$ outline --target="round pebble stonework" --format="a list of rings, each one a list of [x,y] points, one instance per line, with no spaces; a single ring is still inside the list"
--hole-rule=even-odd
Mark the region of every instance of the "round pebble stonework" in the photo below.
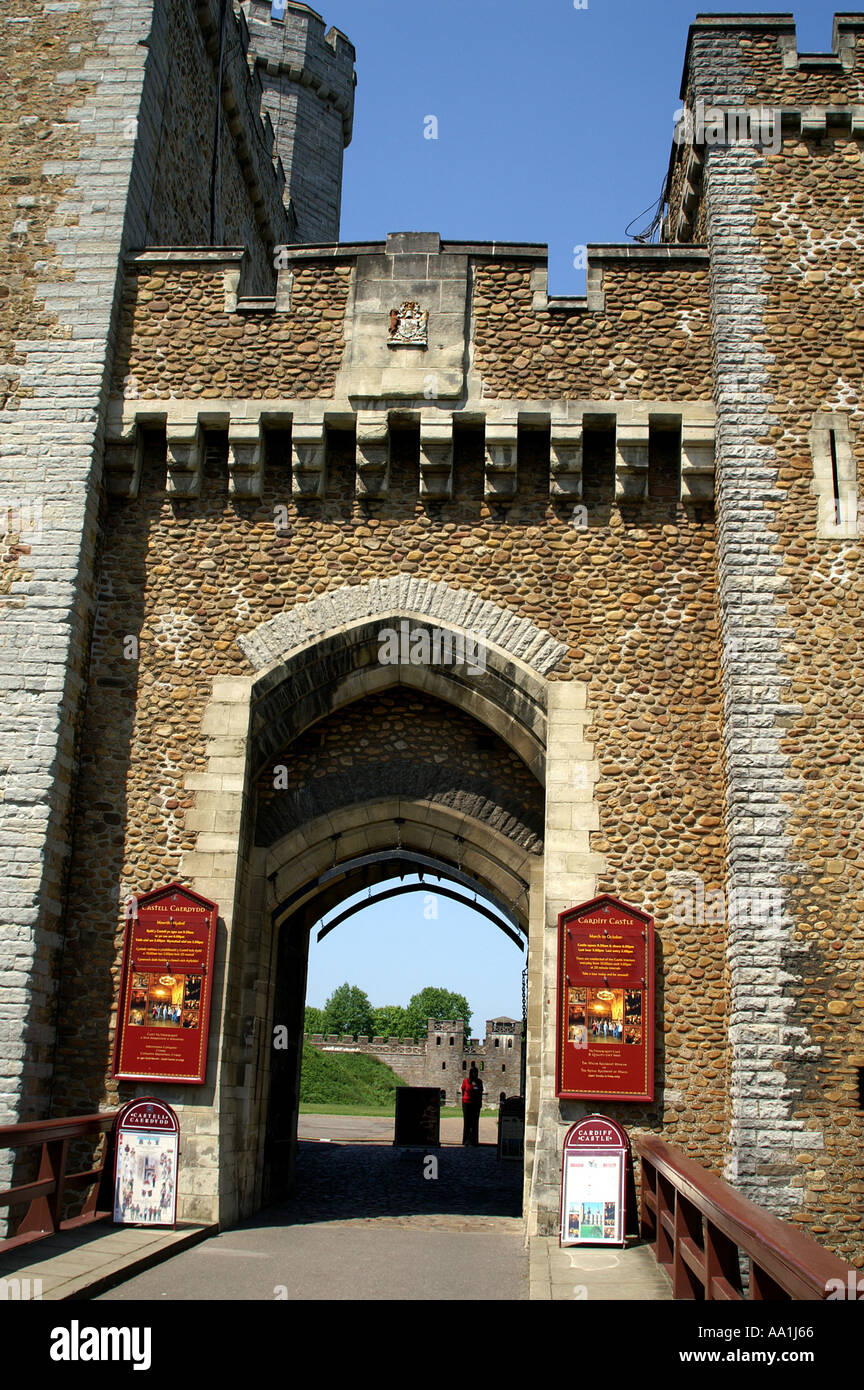
[[[248,665],[236,639],[279,612],[346,585],[403,572],[468,590],[530,621],[567,646],[549,680],[585,681],[594,718],[601,830],[591,840],[609,867],[598,885],[656,914],[663,954],[658,980],[658,1104],[628,1109],[627,1122],[659,1130],[721,1167],[727,1102],[723,924],[671,920],[678,876],[690,874],[716,890],[723,885],[722,778],[714,530],[710,520],[694,521],[680,504],[645,503],[637,514],[577,530],[551,505],[539,459],[525,458],[525,492],[500,520],[482,500],[482,450],[461,457],[458,497],[433,517],[419,498],[410,451],[394,456],[392,490],[386,504],[371,509],[354,500],[351,450],[332,458],[327,495],[317,510],[292,500],[287,475],[268,469],[260,502],[228,499],[224,440],[210,443],[201,498],[174,504],[164,496],[164,444],[152,436],[138,499],[109,503],[88,715],[84,736],[58,1085],[66,1105],[84,1106],[117,1093],[104,1077],[112,1036],[106,1026],[119,978],[120,923],[116,899],[175,877],[196,836],[183,827],[196,798],[184,790],[185,777],[204,767],[206,739],[201,726],[213,676],[247,675]],[[355,794],[364,799],[387,762],[397,786],[400,766],[435,799],[443,737],[475,803],[534,853],[541,849],[543,790],[507,749],[478,749],[470,720],[433,701],[390,695],[380,709],[401,711],[398,731],[407,747],[397,760],[364,752],[364,710],[329,721],[340,757],[371,770]],[[285,751],[287,766],[306,767],[312,732]],[[288,507],[288,526],[274,526],[275,506]],[[345,776],[329,788],[344,799],[351,789]],[[129,635],[138,639],[137,658],[122,655]],[[471,758],[457,757],[461,738],[472,741]],[[330,752],[314,765],[324,781]],[[274,800],[260,800],[263,825]],[[496,783],[507,793],[494,812]],[[304,804],[314,805],[314,776]],[[380,733],[390,727],[379,709]]]

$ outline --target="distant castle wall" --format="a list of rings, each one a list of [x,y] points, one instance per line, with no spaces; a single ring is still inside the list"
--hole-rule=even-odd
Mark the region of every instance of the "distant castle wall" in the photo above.
[[[345,1035],[306,1034],[306,1040],[323,1052],[355,1052],[376,1057],[400,1076],[407,1085],[436,1087],[445,1093],[447,1105],[461,1104],[460,1086],[472,1063],[476,1063],[484,1085],[484,1106],[497,1107],[502,1090],[508,1097],[521,1094],[522,1023],[511,1018],[486,1020],[485,1039],[465,1038],[463,1020],[427,1020],[427,1037],[422,1042],[406,1039]]]

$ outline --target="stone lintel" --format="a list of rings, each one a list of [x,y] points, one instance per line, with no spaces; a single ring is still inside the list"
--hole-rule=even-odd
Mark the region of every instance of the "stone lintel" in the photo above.
[[[548,257],[548,248],[546,244],[448,241],[440,244],[440,250],[434,254],[463,256],[473,256],[479,259],[494,259],[546,261]],[[285,247],[285,262],[312,260],[349,260],[368,255],[380,256],[388,253],[388,244],[384,241],[353,243],[326,243],[291,245]],[[418,254],[432,254],[427,251]]]
[[[665,265],[672,262],[709,263],[709,253],[706,246],[689,244],[684,245],[670,244],[588,244],[587,249],[589,265],[593,263],[638,261],[641,265],[650,264]]]
[[[130,251],[126,258],[127,264],[143,266],[166,264],[214,264],[221,265],[230,264],[241,265],[248,254],[245,247],[182,246],[167,246],[165,247],[149,247],[144,249]]]

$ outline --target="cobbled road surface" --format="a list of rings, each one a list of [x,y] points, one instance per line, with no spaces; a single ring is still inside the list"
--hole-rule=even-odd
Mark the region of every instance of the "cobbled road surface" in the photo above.
[[[401,1151],[381,1142],[306,1140],[300,1142],[295,1196],[103,1294],[100,1301],[151,1300],[515,1300],[527,1298],[527,1260],[522,1246],[521,1201],[522,1170],[519,1163],[499,1163],[492,1144],[470,1149],[446,1145],[427,1156],[420,1151]],[[305,1131],[326,1131],[328,1117],[308,1117]],[[353,1123],[356,1134],[367,1134],[369,1126],[359,1119]],[[343,1132],[346,1117],[338,1117]]]

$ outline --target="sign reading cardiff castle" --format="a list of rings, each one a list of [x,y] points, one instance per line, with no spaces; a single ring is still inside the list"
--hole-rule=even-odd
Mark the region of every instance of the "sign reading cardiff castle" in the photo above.
[[[192,1084],[205,1082],[210,994],[218,905],[176,884],[172,884],[132,900],[128,914],[122,974],[114,1074],[118,1080],[159,1080]]]
[[[654,1093],[653,958],[653,918],[606,895],[559,914],[557,1069],[556,1093],[560,1098],[630,1101],[651,1101]]]

